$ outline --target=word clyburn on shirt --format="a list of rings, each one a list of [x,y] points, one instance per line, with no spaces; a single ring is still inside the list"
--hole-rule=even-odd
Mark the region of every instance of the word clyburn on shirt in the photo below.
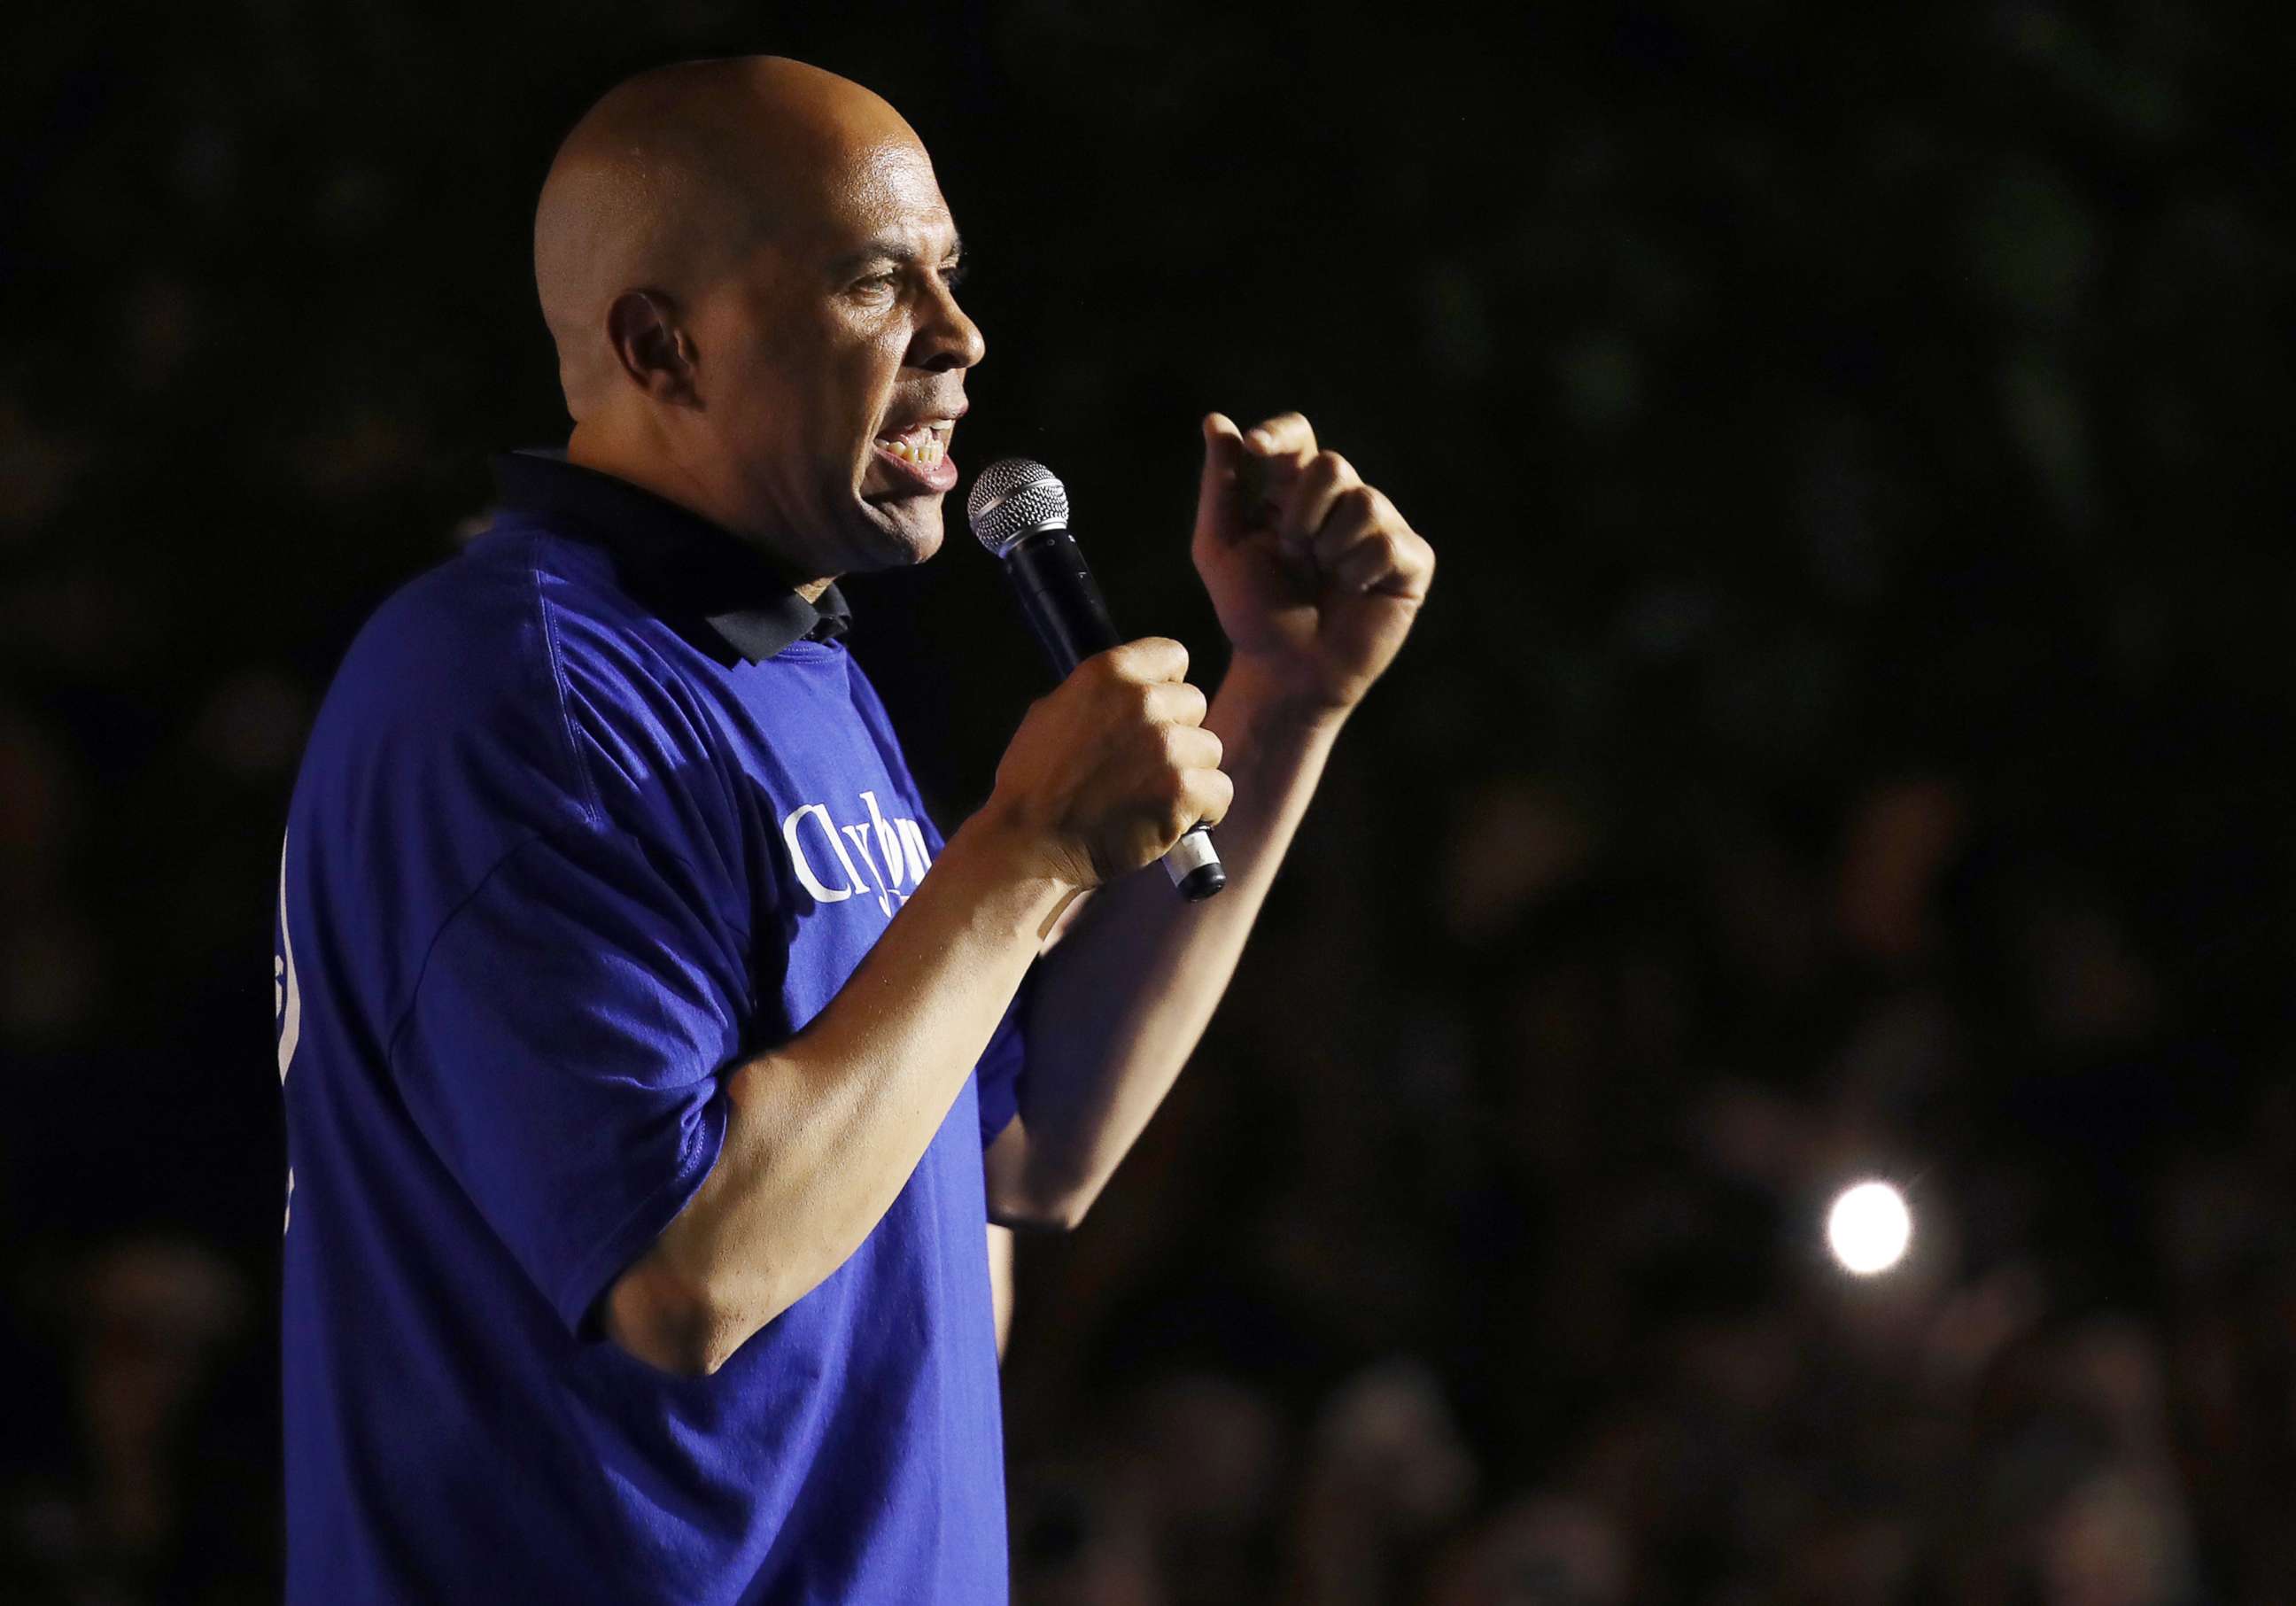
[[[715,1165],[727,1127],[726,1069],[797,1033],[840,991],[941,848],[876,695],[840,640],[844,606],[833,587],[808,604],[725,533],[628,485],[557,462],[520,455],[501,464],[505,505],[487,532],[387,602],[351,645],[315,724],[291,806],[278,893],[275,1004],[291,1167],[282,1322],[290,1602],[1001,1602],[1006,1594],[1001,1424],[985,1233],[984,1148],[1012,1118],[1027,1053],[1017,999],[899,1196],[857,1252],[705,1378],[657,1372],[600,1336],[597,1301],[688,1202]]]
[[[869,818],[861,823],[839,824],[824,803],[809,803],[790,812],[782,823],[782,832],[797,881],[817,903],[832,903],[869,895],[873,888],[881,911],[888,914],[913,891],[931,864],[931,856],[917,821],[907,817],[886,818],[873,791],[865,790],[858,795]],[[824,841],[839,871],[839,884],[830,886],[808,856],[808,840],[817,852]],[[868,871],[865,883],[857,861]],[[850,854],[840,837],[852,842]]]

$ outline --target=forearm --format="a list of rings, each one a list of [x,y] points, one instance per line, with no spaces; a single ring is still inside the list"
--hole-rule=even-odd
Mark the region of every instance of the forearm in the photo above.
[[[1201,904],[1179,899],[1161,865],[1150,866],[1096,892],[1071,930],[1044,961],[1029,1018],[1029,1064],[1019,1110],[1022,1139],[991,1151],[991,1213],[1025,1225],[1070,1225],[1099,1192],[1169,1090],[1218,1005],[1327,761],[1341,717],[1286,702],[1239,666],[1212,701],[1204,724],[1222,738],[1235,799],[1215,834],[1230,880],[1223,893]]]
[[[725,1144],[709,1177],[679,1217],[607,1297],[607,1332],[639,1357],[679,1372],[710,1372],[746,1339],[841,1266],[875,1226],[914,1172],[1037,952],[1042,930],[1070,890],[1054,880],[1019,874],[995,823],[979,815],[961,829],[842,990],[800,1034],[732,1072]]]
[[[992,1305],[997,1353],[1001,1360],[1005,1353],[1010,1335],[1015,1294],[1015,1248],[1013,1233],[1004,1227],[992,1224],[986,1228],[986,1245],[989,1266]]]

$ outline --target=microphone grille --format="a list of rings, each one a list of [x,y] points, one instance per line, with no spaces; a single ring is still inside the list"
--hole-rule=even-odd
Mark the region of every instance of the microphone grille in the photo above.
[[[1044,529],[1066,529],[1069,514],[1068,496],[1061,481],[1044,465],[1018,457],[1000,459],[988,466],[977,478],[967,499],[967,518],[972,529],[983,546],[1000,559],[1021,537]]]

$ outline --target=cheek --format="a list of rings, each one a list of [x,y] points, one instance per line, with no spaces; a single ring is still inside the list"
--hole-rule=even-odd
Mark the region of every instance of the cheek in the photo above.
[[[882,335],[856,348],[849,368],[856,394],[865,399],[872,420],[882,414],[895,388],[901,370],[906,341]]]
[[[739,391],[744,431],[772,457],[814,465],[800,472],[864,470],[873,455],[872,439],[898,383],[907,348],[906,319],[898,315],[857,315],[854,310],[831,305],[793,314],[783,308],[779,337],[741,345],[727,387]]]
[[[708,428],[729,439],[753,443],[751,449],[770,449],[775,442],[788,444],[802,438],[807,410],[800,404],[804,387],[794,383],[789,366],[770,352],[750,349],[728,355],[711,385],[706,387]]]

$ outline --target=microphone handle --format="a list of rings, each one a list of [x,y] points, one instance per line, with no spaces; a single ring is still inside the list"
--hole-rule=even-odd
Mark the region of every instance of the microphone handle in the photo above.
[[[1043,647],[1056,676],[1063,679],[1086,658],[1122,642],[1078,545],[1065,529],[1049,529],[1025,537],[1005,553],[1004,564],[1023,613]],[[1192,902],[1209,898],[1226,887],[1226,876],[1207,826],[1201,822],[1192,826],[1162,860],[1178,892]]]

